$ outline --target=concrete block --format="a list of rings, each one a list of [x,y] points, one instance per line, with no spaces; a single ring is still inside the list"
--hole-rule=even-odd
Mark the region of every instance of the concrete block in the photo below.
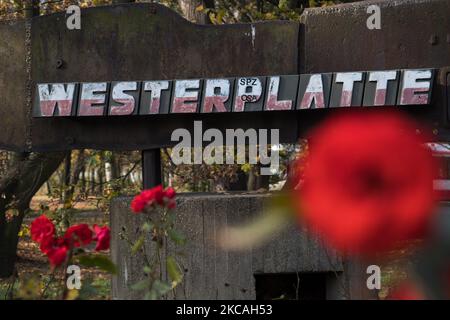
[[[347,275],[344,261],[332,251],[325,249],[321,242],[304,230],[299,230],[296,225],[275,236],[263,246],[246,252],[232,252],[224,250],[216,245],[215,239],[220,229],[226,225],[239,225],[260,213],[268,196],[267,194],[179,194],[177,200],[177,219],[176,226],[187,238],[187,244],[183,247],[184,255],[181,262],[184,273],[184,281],[177,289],[173,299],[256,299],[255,275],[268,275],[301,273],[327,273],[327,297],[335,299],[364,297],[361,293],[350,295],[349,287],[365,285],[365,279],[356,279],[354,274]],[[131,197],[120,197],[112,200],[111,205],[112,248],[112,259],[117,264],[119,272],[112,282],[114,299],[137,299],[142,298],[141,294],[128,288],[142,278],[143,258],[138,255],[132,257],[129,246],[119,235],[125,228],[130,235],[130,240],[135,241],[136,231],[142,222],[142,216],[133,214],[130,210]],[[171,246],[165,246],[163,256],[170,254],[175,249]],[[146,249],[152,250],[151,240],[146,239]],[[162,276],[166,277],[164,266],[161,267]],[[364,271],[358,275],[365,277]]]

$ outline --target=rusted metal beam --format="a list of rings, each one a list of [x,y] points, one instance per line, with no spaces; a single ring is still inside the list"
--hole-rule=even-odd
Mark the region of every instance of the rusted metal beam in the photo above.
[[[159,80],[286,75],[325,73],[367,70],[387,70],[429,68],[438,68],[431,109],[414,108],[408,111],[431,128],[436,140],[450,140],[448,102],[448,74],[445,67],[450,66],[449,44],[446,40],[450,29],[450,2],[443,0],[409,0],[405,1],[372,1],[306,10],[300,22],[275,21],[260,23],[217,26],[202,26],[189,23],[166,7],[147,3],[135,3],[82,9],[82,30],[68,30],[65,25],[65,12],[31,18],[31,63],[32,87],[39,83]],[[284,111],[241,113],[184,114],[176,116],[165,114],[134,117],[44,119],[34,119],[25,96],[27,80],[25,45],[26,31],[23,21],[0,24],[0,94],[2,98],[0,106],[0,124],[3,132],[0,136],[0,147],[5,149],[45,151],[84,148],[123,150],[145,150],[170,145],[170,133],[177,128],[192,129],[194,120],[203,120],[203,128],[280,128],[280,142],[293,142],[330,113],[328,109],[313,111]],[[366,25],[368,4],[379,4],[382,15],[382,30],[369,30]]]

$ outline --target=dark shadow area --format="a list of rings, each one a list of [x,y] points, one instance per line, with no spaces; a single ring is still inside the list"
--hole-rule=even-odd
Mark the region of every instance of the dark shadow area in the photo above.
[[[318,272],[314,273],[291,273],[269,274],[255,274],[255,282],[256,300],[271,300],[275,299],[292,300],[326,300],[327,296],[327,280],[329,277],[330,273],[324,272]]]

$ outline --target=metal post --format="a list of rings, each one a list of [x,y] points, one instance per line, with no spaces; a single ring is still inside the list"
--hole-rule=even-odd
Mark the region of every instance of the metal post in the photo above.
[[[143,188],[148,189],[156,186],[162,183],[161,160],[160,148],[156,148],[158,149],[154,149],[146,150],[142,151],[142,164]]]

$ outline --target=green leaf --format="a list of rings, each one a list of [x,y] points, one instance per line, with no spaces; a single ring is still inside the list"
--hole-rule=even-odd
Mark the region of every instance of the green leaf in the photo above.
[[[158,298],[157,295],[156,291],[154,290],[150,290],[149,293],[148,291],[144,297],[144,300],[156,300]]]
[[[166,263],[167,267],[167,271],[172,282],[172,288],[174,288],[181,282],[183,278],[183,273],[182,275],[181,269],[176,261],[173,257],[169,256],[167,259]]]
[[[167,225],[172,225],[175,221],[176,217],[176,213],[174,211],[170,211],[167,215]]]
[[[98,291],[92,283],[94,281],[90,278],[83,280],[83,283],[81,289],[80,289],[78,298],[84,300],[91,299],[96,295]]]
[[[168,234],[171,240],[175,242],[176,244],[180,245],[184,245],[186,242],[186,238],[180,233],[174,229],[169,229],[168,232]]]
[[[148,274],[152,273],[153,270],[148,266],[144,266],[143,270],[144,272],[144,273]]]
[[[150,284],[149,280],[148,279],[144,279],[134,284],[130,287],[132,290],[141,291],[149,288]]]
[[[141,235],[138,239],[134,244],[132,247],[131,252],[134,255],[141,249],[144,244],[145,240],[144,235]]]
[[[117,273],[117,269],[115,265],[107,256],[101,255],[84,255],[79,257],[79,264],[84,266],[87,267],[97,267],[112,274],[116,274]]]
[[[142,229],[144,232],[148,232],[152,230],[154,226],[153,223],[147,222],[146,222],[142,225]]]

